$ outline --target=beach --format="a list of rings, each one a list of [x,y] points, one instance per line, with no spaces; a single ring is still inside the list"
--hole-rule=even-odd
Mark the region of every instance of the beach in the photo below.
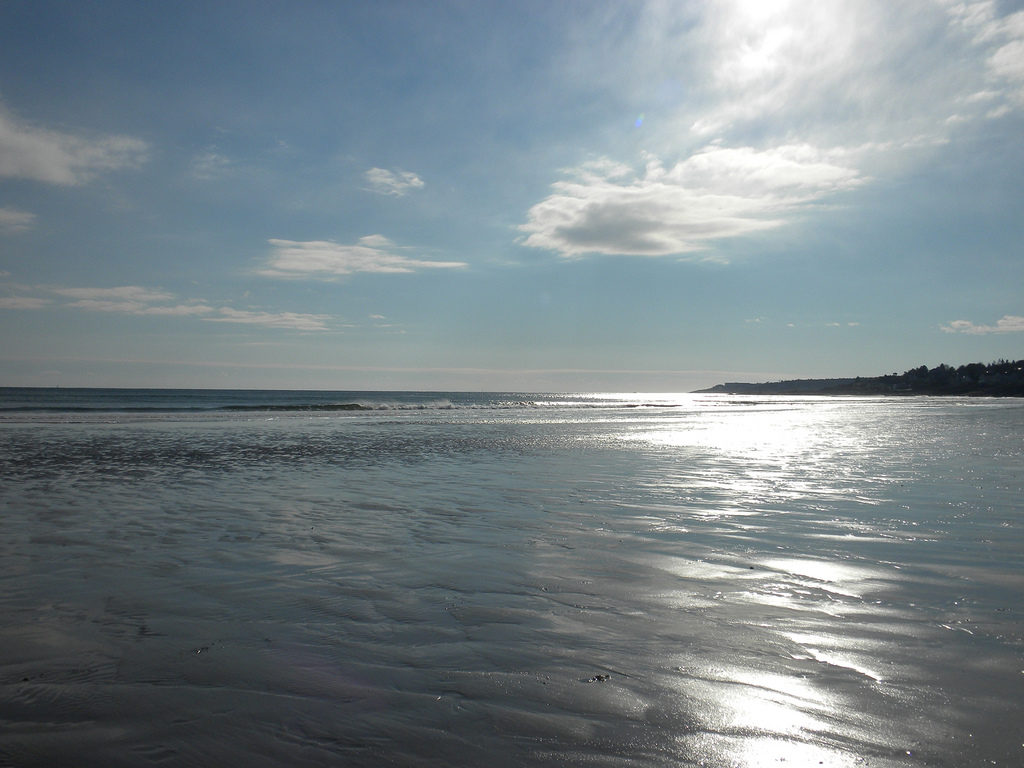
[[[1024,700],[1024,401],[1006,399],[680,395],[352,393],[71,392],[6,391],[0,413],[0,579],[0,764],[22,766],[271,765],[918,766],[1015,765],[1024,760],[1018,713]]]

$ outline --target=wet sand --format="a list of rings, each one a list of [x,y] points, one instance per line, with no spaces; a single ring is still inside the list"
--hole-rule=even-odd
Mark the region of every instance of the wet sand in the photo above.
[[[425,418],[396,422],[301,418],[5,428],[0,639],[0,763],[15,765],[704,765],[947,766],[1020,764],[1024,754],[1017,714],[1024,699],[1024,592],[1020,410],[970,413],[872,409],[715,415],[716,423],[651,417],[520,422]]]

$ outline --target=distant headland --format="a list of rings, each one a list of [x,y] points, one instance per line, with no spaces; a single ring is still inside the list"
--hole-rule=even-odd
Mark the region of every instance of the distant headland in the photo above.
[[[1024,397],[1024,360],[1010,361],[1001,360],[989,364],[972,363],[955,368],[945,364],[929,369],[923,365],[900,374],[868,377],[819,379],[803,379],[761,383],[747,383],[729,382],[698,391],[702,393],[735,394],[832,395],[952,395],[1010,397]]]

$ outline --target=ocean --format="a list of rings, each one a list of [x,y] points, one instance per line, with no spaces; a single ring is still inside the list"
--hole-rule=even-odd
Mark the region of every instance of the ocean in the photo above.
[[[699,395],[0,389],[0,764],[16,766],[737,766],[973,766],[1024,765],[1024,400],[972,398],[853,398]]]

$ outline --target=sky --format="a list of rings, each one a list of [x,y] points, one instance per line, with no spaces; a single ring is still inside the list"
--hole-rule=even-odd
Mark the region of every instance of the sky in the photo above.
[[[361,2],[181,2],[0,0],[0,385],[414,390],[687,391],[721,382],[886,374],[917,366],[1024,358],[1024,3],[993,0],[780,0]]]

